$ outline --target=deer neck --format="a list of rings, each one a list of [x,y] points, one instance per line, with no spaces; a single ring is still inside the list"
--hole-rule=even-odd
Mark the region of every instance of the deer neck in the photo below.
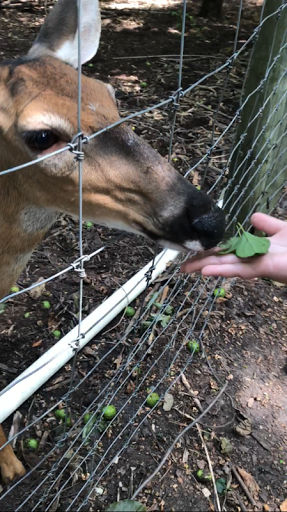
[[[42,240],[50,227],[57,217],[56,212],[32,203],[29,199],[29,195],[25,194],[25,188],[21,187],[17,177],[5,176],[1,176],[0,201],[0,298],[7,294],[16,281],[29,259],[33,250]]]

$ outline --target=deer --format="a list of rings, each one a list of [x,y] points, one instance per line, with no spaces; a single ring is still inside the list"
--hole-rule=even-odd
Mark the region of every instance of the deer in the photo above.
[[[31,161],[50,154],[66,146],[77,136],[77,101],[78,67],[93,58],[99,46],[101,27],[99,0],[82,0],[81,31],[81,62],[78,64],[78,13],[77,0],[58,0],[46,19],[27,55],[0,64],[0,298],[4,297],[20,275],[36,246],[41,242],[61,212],[77,218],[79,209],[79,181],[78,164],[72,151],[63,151],[30,165]],[[82,204],[83,218],[99,224],[143,235],[166,246],[184,251],[211,249],[222,240],[225,229],[225,216],[210,197],[192,185],[161,156],[123,122],[83,144]],[[83,136],[87,137],[120,120],[114,89],[110,84],[82,75],[81,100],[81,128]],[[24,466],[16,456],[0,424],[0,465],[2,481],[7,485],[25,474]],[[9,173],[2,171],[28,163],[25,168]]]

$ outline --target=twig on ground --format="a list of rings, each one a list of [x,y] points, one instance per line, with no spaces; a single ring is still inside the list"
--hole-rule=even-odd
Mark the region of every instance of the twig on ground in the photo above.
[[[157,474],[163,466],[168,458],[172,452],[174,448],[181,438],[193,427],[204,417],[215,404],[218,400],[225,390],[229,382],[226,382],[219,392],[217,396],[204,411],[179,434],[165,454],[165,455],[160,463],[153,473],[144,481],[133,495],[131,499],[135,499],[142,490]]]
[[[209,469],[212,479],[215,497],[218,511],[221,512],[221,507],[218,495],[216,486],[215,479],[211,462],[208,450],[205,442],[202,435],[201,428],[198,424],[196,425],[202,444],[202,445],[205,451],[206,456],[208,463]]]
[[[225,505],[227,500],[228,494],[228,492],[230,488],[232,480],[232,473],[230,472],[228,476],[228,478],[226,487],[226,491],[224,495],[224,498],[222,506],[222,510],[225,511]]]
[[[20,430],[20,426],[22,418],[22,413],[21,415],[20,411],[16,411],[13,417],[12,425],[9,433],[8,440],[9,440],[18,434]],[[11,443],[13,448],[14,450],[16,445],[17,439],[17,437],[15,437]]]
[[[199,400],[193,391],[184,374],[183,372],[181,378],[182,382],[188,391],[190,396],[192,397],[197,407],[200,411],[201,412],[203,412],[203,408]]]
[[[104,333],[103,331],[103,336],[107,334],[116,328],[120,325],[125,315],[125,310],[124,308],[122,315],[120,319],[117,323],[117,324],[111,327],[107,330]]]
[[[247,512],[247,510],[243,502],[238,494],[239,493],[233,492],[233,494],[238,502],[240,507],[242,511],[243,512]]]
[[[160,479],[159,482],[163,482],[162,481],[171,469],[172,469],[173,465],[171,465],[171,467],[170,465],[164,474]]]
[[[257,507],[256,503],[250,493],[236,469],[234,465],[232,465],[231,468],[231,470],[233,474],[242,488],[248,499],[251,504],[255,507]]]

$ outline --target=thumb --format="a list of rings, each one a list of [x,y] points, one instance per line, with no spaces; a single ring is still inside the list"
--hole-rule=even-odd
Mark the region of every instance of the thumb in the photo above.
[[[273,235],[277,233],[279,231],[287,226],[286,222],[277,219],[268,215],[261,213],[257,213],[253,214],[250,220],[251,220],[251,224],[257,229],[265,232],[269,235]]]

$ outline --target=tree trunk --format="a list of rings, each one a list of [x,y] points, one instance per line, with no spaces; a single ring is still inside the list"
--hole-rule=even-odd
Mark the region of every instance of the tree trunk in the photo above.
[[[280,13],[269,17],[260,28],[258,38],[254,45],[240,114],[241,120],[238,126],[235,145],[231,159],[229,171],[229,180],[224,199],[224,206],[233,234],[237,222],[244,224],[254,211],[262,211],[268,213],[276,204],[287,176],[287,7],[285,0]],[[282,4],[282,0],[266,0],[263,19],[275,12]]]

